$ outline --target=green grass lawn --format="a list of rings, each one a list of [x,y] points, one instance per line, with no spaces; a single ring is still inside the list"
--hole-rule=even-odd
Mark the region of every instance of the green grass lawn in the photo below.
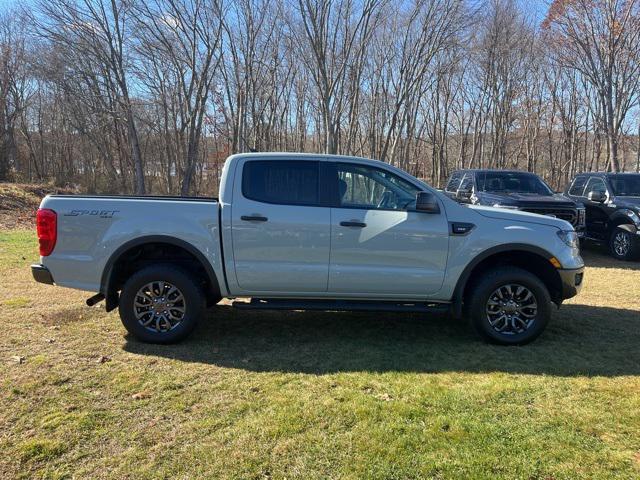
[[[0,312],[3,330],[0,340],[0,478],[439,478],[506,478],[511,479],[636,478],[640,477],[640,263],[620,263],[592,250],[584,255],[588,265],[583,293],[557,311],[547,331],[529,347],[500,347],[483,344],[464,325],[442,317],[381,313],[247,312],[220,305],[212,309],[189,340],[174,346],[144,345],[127,335],[115,312],[105,313],[102,306],[86,307],[83,302],[90,294],[34,283],[27,266],[37,258],[35,234],[16,230],[0,233]]]

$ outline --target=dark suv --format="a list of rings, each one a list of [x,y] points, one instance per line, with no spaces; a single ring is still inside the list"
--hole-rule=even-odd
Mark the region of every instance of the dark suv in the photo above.
[[[468,169],[453,172],[446,185],[444,192],[458,202],[520,210],[559,218],[572,224],[576,231],[581,235],[585,225],[585,211],[582,205],[571,200],[565,196],[554,192],[541,178],[531,172],[496,170],[486,170]]]
[[[573,200],[583,202],[586,208],[586,226],[585,237],[608,246],[612,256],[624,260],[631,260],[640,257],[640,174],[626,173],[584,173],[576,175],[566,190],[567,197]]]

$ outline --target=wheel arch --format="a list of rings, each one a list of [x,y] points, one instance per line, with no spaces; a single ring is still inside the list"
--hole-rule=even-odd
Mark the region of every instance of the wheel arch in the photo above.
[[[609,223],[609,229],[608,227],[609,237],[618,226],[628,231],[633,234],[637,233],[638,228],[631,217],[628,212],[635,213],[631,210],[626,209],[622,209],[617,211],[612,217]]]
[[[114,310],[118,305],[119,296],[118,291],[122,262],[133,252],[140,251],[150,247],[159,247],[168,246],[178,252],[186,253],[185,259],[191,257],[203,271],[206,284],[206,295],[208,300],[212,301],[221,297],[220,284],[212,265],[198,248],[186,241],[171,236],[161,235],[151,235],[136,238],[125,243],[116,249],[107,260],[101,276],[100,291],[106,298],[106,311]]]
[[[523,269],[537,276],[545,284],[554,303],[560,304],[562,300],[562,279],[554,266],[549,262],[554,256],[542,248],[526,244],[509,244],[492,247],[480,253],[466,266],[456,284],[453,295],[453,313],[456,318],[461,318],[466,296],[470,292],[469,288],[482,272],[497,266],[511,266]]]

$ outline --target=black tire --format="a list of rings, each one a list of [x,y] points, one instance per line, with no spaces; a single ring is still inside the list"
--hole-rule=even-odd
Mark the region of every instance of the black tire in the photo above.
[[[640,241],[636,238],[637,236],[628,231],[618,226],[619,227],[614,228],[609,240],[609,249],[610,253],[614,258],[625,261],[636,260],[640,255]]]
[[[121,320],[125,328],[138,339],[147,343],[165,344],[178,342],[187,337],[195,327],[204,310],[205,300],[203,292],[199,286],[182,268],[169,264],[160,264],[143,268],[129,278],[122,289],[119,302],[119,311]],[[147,294],[138,295],[147,285],[152,285],[154,291]],[[149,307],[140,307],[141,302],[152,301],[156,299],[159,303],[155,305],[151,303]],[[160,305],[157,316],[155,312],[145,316],[145,309],[153,309]],[[148,321],[151,315],[150,326],[143,326],[144,322]],[[173,290],[169,287],[175,287],[177,293]],[[169,303],[175,299],[177,303]],[[169,310],[160,310],[164,308]]]
[[[473,284],[465,302],[465,315],[482,338],[489,342],[504,345],[524,345],[534,340],[544,331],[551,317],[551,301],[549,293],[545,285],[538,277],[527,271],[516,267],[497,267],[486,272]],[[496,305],[494,293],[502,288],[501,294],[507,299],[509,291],[515,294],[513,303],[502,307]],[[509,317],[502,313],[508,308],[516,309],[515,305],[521,305],[517,311],[508,313]],[[535,315],[531,298],[524,300],[527,291],[531,293],[535,302]],[[498,331],[497,326],[507,325],[503,332]],[[498,308],[497,312],[489,314],[489,309]],[[493,317],[495,328],[489,319]],[[517,286],[523,287],[525,290],[518,290]]]

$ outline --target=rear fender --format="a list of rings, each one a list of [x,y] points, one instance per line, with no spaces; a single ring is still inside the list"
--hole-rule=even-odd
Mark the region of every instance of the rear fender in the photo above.
[[[211,294],[214,296],[221,296],[220,283],[212,266],[203,253],[194,246],[183,240],[174,237],[161,235],[151,235],[137,238],[126,243],[121,246],[110,256],[102,273],[100,291],[106,298],[106,308],[108,312],[118,306],[118,294],[115,290],[114,285],[113,270],[116,263],[124,254],[133,248],[147,244],[162,243],[176,246],[183,249],[195,257],[202,265],[207,275],[212,290]]]

